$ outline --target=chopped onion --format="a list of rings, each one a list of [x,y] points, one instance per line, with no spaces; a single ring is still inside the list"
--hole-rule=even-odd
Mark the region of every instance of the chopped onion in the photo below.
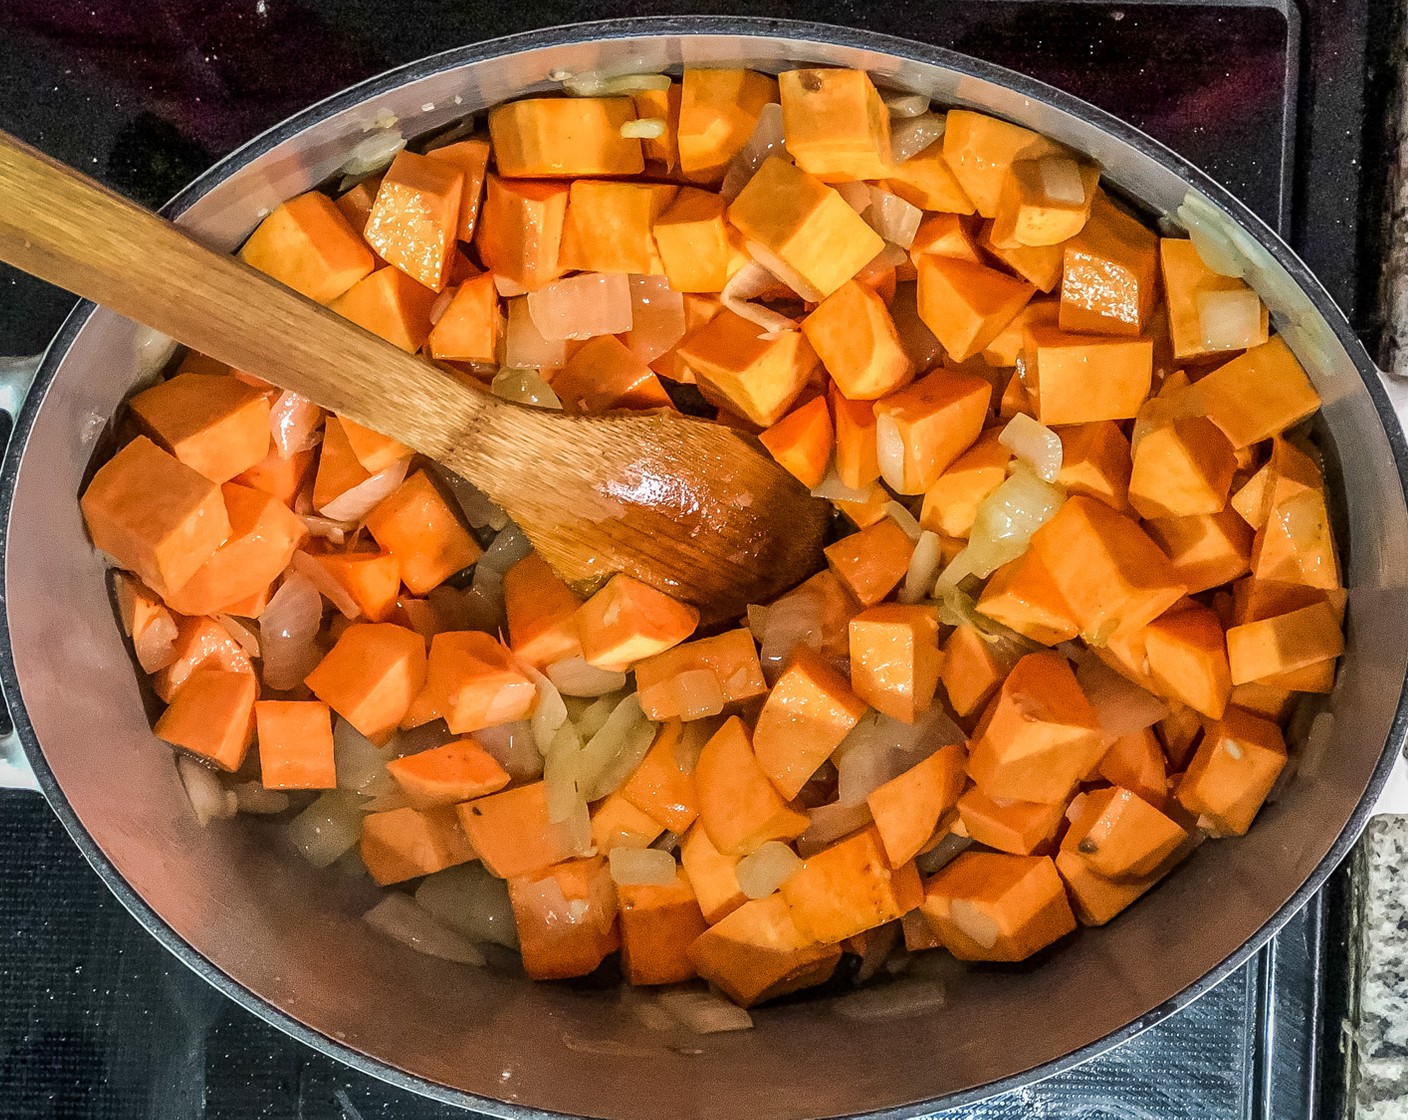
[[[926,95],[897,91],[882,92],[882,99],[892,119],[904,119],[917,117],[929,112],[930,100]]]
[[[283,391],[270,405],[270,430],[275,449],[280,458],[286,459],[315,446],[319,441],[319,427],[323,423],[324,413],[318,405],[292,391]]]
[[[772,894],[802,867],[802,861],[790,847],[778,841],[767,841],[737,863],[735,871],[740,888],[749,899],[760,899]]]
[[[901,756],[883,727],[878,724],[879,714],[872,712],[861,718],[832,756],[838,771],[837,802],[850,808],[863,804],[873,791],[905,771],[914,760]]]
[[[661,1006],[683,1026],[697,1034],[707,1034],[752,1029],[754,1024],[749,1012],[726,999],[708,992],[689,990],[661,990],[657,997]]]
[[[507,370],[553,370],[561,368],[566,363],[566,347],[564,338],[549,340],[542,335],[531,313],[527,296],[507,300],[503,344],[502,366]]]
[[[614,792],[641,762],[654,740],[657,726],[643,716],[638,698],[633,694],[622,699],[602,726],[582,748],[578,770],[579,788],[586,802],[594,802]]]
[[[584,272],[556,281],[528,294],[526,298],[528,310],[533,324],[544,339],[550,342],[571,339],[584,339],[629,331],[632,326],[632,303],[629,280],[625,274]]]
[[[520,659],[518,666],[537,686],[537,699],[530,722],[532,736],[540,755],[545,756],[557,731],[568,719],[567,707],[558,689],[548,677]]]
[[[544,757],[537,744],[531,723],[520,720],[500,724],[474,732],[474,738],[510,775],[516,781],[534,780],[543,773]]]
[[[896,195],[872,184],[868,187],[870,204],[864,215],[867,223],[889,243],[906,250],[912,245],[924,213],[917,207]]]
[[[347,590],[307,553],[300,550],[294,552],[291,563],[293,572],[306,580],[341,613],[348,619],[355,619],[361,614],[360,607]]]
[[[902,163],[921,153],[943,138],[946,126],[945,114],[924,113],[919,115],[891,122],[891,149],[892,161],[897,164]]]
[[[975,843],[970,837],[962,836],[951,832],[946,835],[929,851],[920,853],[916,858],[916,866],[925,875],[932,875],[951,862]]]
[[[311,537],[327,540],[335,546],[341,546],[345,544],[348,535],[356,531],[357,523],[350,521],[339,521],[313,514],[304,514],[299,517]]]
[[[351,489],[344,492],[320,508],[319,514],[336,521],[359,521],[400,486],[406,475],[410,460],[410,456],[399,459]]]
[[[1046,156],[1037,161],[1042,192],[1048,202],[1081,206],[1085,201],[1085,186],[1080,167],[1075,160],[1065,156]]]
[[[623,122],[618,131],[623,138],[650,139],[658,139],[664,135],[668,124],[663,118],[655,117],[649,117]]]
[[[506,613],[502,575],[494,569],[485,566],[476,568],[471,586],[458,600],[462,611],[462,628],[479,630],[496,635],[506,626]]]
[[[260,645],[258,636],[254,630],[246,624],[227,614],[220,614],[215,616],[216,620],[239,645],[250,658],[260,658]]]
[[[864,216],[872,204],[872,196],[868,187],[864,182],[853,181],[834,184],[833,188],[857,214]]]
[[[814,650],[819,650],[823,643],[823,619],[824,603],[820,594],[804,584],[776,600],[768,609],[760,646],[760,659],[768,685],[775,684],[793,650],[799,645],[805,645]]]
[[[495,273],[494,282],[497,293],[502,297],[506,299],[524,296],[528,293],[528,289],[512,279]]]
[[[1024,413],[1018,413],[1008,423],[999,435],[999,443],[1011,450],[1017,458],[1027,463],[1044,482],[1055,483],[1059,475],[1063,461],[1063,446],[1059,436],[1049,428]]]
[[[941,983],[934,981],[907,979],[846,995],[834,1001],[831,1007],[835,1014],[852,1021],[870,1022],[913,1017],[941,1007],[945,1004],[945,988]]]
[[[437,748],[455,740],[460,737],[450,732],[443,718],[437,718],[414,728],[397,731],[386,747],[382,749],[387,757],[401,758]]]
[[[554,80],[561,81],[565,93],[573,97],[609,97],[627,95],[636,92],[669,90],[670,78],[662,74],[626,74],[610,75],[599,72],[588,72],[573,74],[559,72],[549,76]]]
[[[859,804],[846,805],[836,802],[819,806],[809,811],[810,825],[797,841],[798,851],[805,857],[809,857],[821,849],[871,823],[873,818],[868,804],[863,800]]]
[[[664,886],[674,884],[677,876],[677,866],[674,858],[670,853],[649,848],[614,847],[609,853],[608,857],[611,877],[620,886]]]
[[[940,537],[933,532],[925,530],[921,532],[912,554],[903,584],[896,597],[900,603],[913,604],[921,602],[930,595],[937,579],[942,560]]]
[[[545,673],[562,695],[578,697],[599,697],[625,688],[627,678],[624,672],[602,669],[587,663],[583,657],[576,656],[557,661],[545,667]]]
[[[812,496],[832,501],[864,502],[870,498],[871,491],[851,488],[843,483],[837,473],[834,463],[831,463],[823,480],[811,492]]]
[[[386,167],[405,146],[406,142],[399,129],[392,127],[382,127],[379,122],[373,122],[374,131],[368,130],[369,134],[354,146],[340,169],[342,174],[351,179],[360,180]],[[395,124],[395,118],[391,116],[388,125]]]
[[[893,520],[905,533],[911,540],[917,542],[924,531],[909,509],[899,502],[891,499],[883,508],[883,512]]]
[[[334,764],[339,789],[371,798],[388,794],[400,788],[385,767],[386,761],[396,756],[388,749],[380,748],[363,736],[345,719],[337,717],[334,723]]]
[[[650,363],[676,346],[686,333],[686,323],[683,295],[670,287],[666,276],[631,275],[629,279],[632,304],[631,309],[631,329],[625,340],[627,345],[643,362]]]
[[[527,537],[517,525],[510,522],[498,534],[478,562],[480,567],[504,573],[532,553],[532,546]]]
[[[680,834],[670,831],[665,831],[648,846],[653,849],[674,854],[678,849],[681,838]]]
[[[552,410],[562,410],[561,401],[536,369],[530,368],[506,368],[496,374],[491,384],[491,392],[502,399],[515,403]]]
[[[1255,345],[1264,339],[1261,302],[1256,292],[1248,289],[1197,292],[1196,301],[1203,348],[1213,351],[1243,349]]]
[[[267,789],[258,781],[241,782],[233,787],[233,792],[236,797],[239,811],[259,815],[272,815],[280,813],[288,809],[290,802],[288,794],[280,790]]]
[[[579,767],[582,750],[579,734],[572,723],[566,722],[559,727],[545,756],[543,774],[549,822],[560,825],[572,818],[579,804],[586,806],[580,792]]]
[[[151,618],[139,636],[133,640],[135,654],[140,665],[145,672],[154,673],[172,664],[177,658],[175,643],[178,636],[178,627],[170,612],[163,609]]]
[[[408,895],[394,891],[389,893],[375,906],[363,915],[363,920],[384,935],[426,955],[459,963],[482,967],[486,962],[482,954],[471,942],[443,925],[416,904]]]
[[[317,586],[297,569],[287,574],[260,616],[261,649],[263,654],[262,675],[264,684],[271,689],[286,690],[299,686],[322,658],[316,642],[322,619],[323,601]]]
[[[976,904],[966,899],[955,899],[950,904],[949,913],[950,919],[960,932],[984,949],[990,949],[995,945],[1000,934],[1000,928],[996,920],[979,909]]]
[[[760,327],[763,333],[777,333],[793,329],[798,325],[796,321],[780,313],[750,301],[771,288],[778,282],[776,277],[757,261],[751,260],[746,263],[728,280],[720,294],[721,304],[736,314]]]
[[[764,106],[760,112],[755,127],[748,140],[731,162],[725,174],[721,189],[722,198],[727,203],[733,202],[767,158],[773,155],[790,159],[786,150],[782,111],[780,103],[773,102]]]
[[[204,828],[213,820],[228,819],[234,816],[238,808],[238,798],[234,792],[227,790],[213,771],[202,763],[184,754],[178,754],[176,764],[180,780],[199,824]]]
[[[1166,703],[1104,664],[1099,658],[1087,652],[1079,661],[1076,668],[1077,680],[1095,712],[1102,731],[1113,740],[1151,727],[1170,713]]]
[[[939,584],[955,586],[969,574],[985,578],[999,567],[1021,556],[1027,549],[1032,535],[1054,515],[1065,500],[1065,491],[1039,478],[1026,464],[1019,463],[1011,475],[978,506],[968,544],[940,575]]]
[[[471,615],[465,600],[465,593],[444,584],[429,591],[425,601],[436,621],[436,633],[471,629]]]
[[[883,479],[892,489],[902,494],[917,492],[913,480],[906,471],[906,449],[897,423],[893,417],[887,414],[881,414],[876,417],[876,438],[877,458]]]
[[[288,822],[287,829],[291,840],[307,861],[317,868],[329,867],[358,843],[362,829],[361,799],[345,790],[331,790],[324,793],[306,809]]]
[[[624,690],[604,695],[598,699],[586,702],[581,698],[574,698],[574,703],[569,706],[569,715],[580,737],[586,739],[598,732],[624,695]]]
[[[717,731],[722,721],[715,719],[705,719],[684,724],[675,749],[675,765],[685,775],[693,775],[703,748]]]
[[[506,882],[493,876],[477,861],[441,870],[424,878],[414,893],[415,903],[444,925],[477,943],[490,943],[516,950],[518,946],[517,931]]]
[[[508,516],[481,491],[471,483],[450,471],[437,471],[437,476],[446,483],[470,526],[477,529],[488,528],[499,531],[508,525]]]

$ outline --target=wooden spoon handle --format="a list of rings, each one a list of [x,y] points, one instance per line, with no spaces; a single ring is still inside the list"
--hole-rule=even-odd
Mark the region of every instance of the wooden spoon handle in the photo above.
[[[145,324],[210,357],[291,390],[436,459],[444,459],[497,402],[264,276],[235,258],[208,249],[170,223],[0,131],[0,260]],[[394,385],[395,408],[376,407],[390,385]]]

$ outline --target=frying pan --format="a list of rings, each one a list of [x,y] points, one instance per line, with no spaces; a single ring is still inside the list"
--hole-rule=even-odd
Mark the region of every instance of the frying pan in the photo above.
[[[165,211],[213,247],[232,250],[276,203],[326,181],[370,133],[393,123],[413,137],[509,97],[555,88],[548,75],[564,71],[654,72],[689,65],[743,65],[774,71],[799,64],[866,68],[884,84],[1015,120],[1098,160],[1113,187],[1153,212],[1196,227],[1210,251],[1251,277],[1324,399],[1319,437],[1340,503],[1342,549],[1349,594],[1347,651],[1334,697],[1332,732],[1244,839],[1205,843],[1173,876],[1106,928],[1083,931],[1023,967],[952,967],[944,1005],[855,1021],[837,997],[815,997],[757,1011],[755,1031],[695,1037],[687,1045],[647,1028],[619,990],[531,983],[508,974],[438,962],[384,940],[361,921],[367,887],[305,867],[266,821],[195,823],[167,749],[153,738],[137,680],[108,602],[102,562],[85,536],[76,499],[104,425],[133,386],[164,363],[170,343],[91,304],[75,309],[39,365],[0,370],[0,400],[16,417],[0,475],[1,683],[15,723],[12,782],[37,785],[110,889],[175,955],[248,1010],[349,1065],[429,1096],[507,1118],[562,1114],[630,1120],[905,1116],[994,1094],[1089,1058],[1189,1003],[1245,960],[1315,891],[1360,833],[1404,743],[1408,624],[1405,445],[1385,382],[1325,292],[1286,245],[1224,189],[1148,137],[1091,106],[1008,70],[901,39],[815,24],[760,19],[633,19],[529,33],[452,51],[388,73],[302,112],[228,157],[175,198]]]

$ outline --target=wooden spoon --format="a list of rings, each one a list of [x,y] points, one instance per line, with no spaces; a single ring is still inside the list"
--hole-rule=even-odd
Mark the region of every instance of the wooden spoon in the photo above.
[[[0,260],[154,328],[211,358],[286,388],[436,460],[475,484],[519,524],[545,559],[568,581],[587,591],[613,572],[627,573],[698,607],[707,622],[739,617],[749,603],[767,602],[816,570],[829,510],[745,436],[726,427],[662,412],[579,417],[507,403],[361,329],[228,256],[207,249],[172,224],[0,131]]]

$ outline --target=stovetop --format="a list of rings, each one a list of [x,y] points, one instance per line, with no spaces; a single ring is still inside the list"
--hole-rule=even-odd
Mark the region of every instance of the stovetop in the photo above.
[[[849,0],[701,5],[657,0],[652,14],[743,14],[839,23],[929,41],[1033,74],[1129,119],[1204,168],[1288,237],[1367,339],[1379,329],[1372,310],[1381,249],[1381,184],[1364,169],[1382,166],[1381,103],[1387,93],[1388,36],[1369,0],[1190,0],[1184,3],[1108,3],[1101,0],[894,0],[864,6]],[[0,1116],[17,1120],[251,1120],[437,1120],[466,1115],[368,1079],[286,1037],[214,992],[161,949],[101,885],[38,797],[0,793]],[[546,0],[518,6],[459,0],[148,0],[6,0],[0,7],[0,126],[145,203],[158,205],[215,160],[291,113],[364,77],[456,45],[552,24],[637,14],[631,0]],[[1150,1120],[1301,1120],[1338,1116],[1343,1098],[1335,1030],[1345,1004],[1346,885],[1339,875],[1262,953],[1203,998],[1145,1033],[1072,1071],[984,1103],[941,1115],[950,1120],[1032,1117]],[[42,350],[73,302],[64,294],[0,267],[0,356]]]

